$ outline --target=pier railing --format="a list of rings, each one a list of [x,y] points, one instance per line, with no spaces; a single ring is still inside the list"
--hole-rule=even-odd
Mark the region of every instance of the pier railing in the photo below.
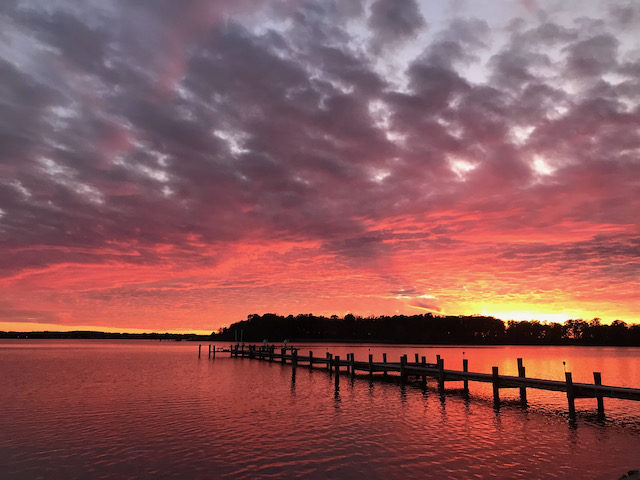
[[[463,382],[463,391],[466,396],[469,392],[468,387],[469,382],[491,383],[493,387],[493,401],[498,406],[500,402],[500,389],[511,388],[520,388],[520,402],[526,407],[527,402],[526,389],[535,389],[564,392],[567,396],[569,415],[575,418],[575,398],[597,398],[598,417],[604,418],[604,397],[640,401],[640,389],[603,385],[600,372],[594,372],[594,384],[574,383],[571,372],[565,372],[565,381],[532,378],[526,377],[522,359],[518,358],[518,376],[500,375],[497,367],[492,367],[492,373],[468,372],[468,359],[463,359],[463,371],[444,369],[444,360],[438,354],[436,363],[426,363],[426,357],[415,356],[415,362],[409,362],[406,354],[401,356],[399,362],[389,362],[384,352],[382,362],[374,362],[370,353],[368,361],[355,361],[353,353],[349,353],[345,359],[327,352],[324,357],[314,356],[312,350],[306,355],[300,355],[297,348],[282,348],[276,351],[275,346],[235,345],[217,351],[229,353],[233,358],[251,358],[291,365],[293,369],[305,364],[310,368],[326,368],[331,374],[335,374],[335,387],[339,388],[340,374],[345,373],[353,375],[358,371],[367,373],[373,379],[375,373],[382,373],[384,377],[391,373],[398,374],[401,383],[406,382],[410,376],[419,379],[425,387],[428,377],[437,379],[439,388],[444,393],[446,382]],[[209,358],[215,358],[216,350],[209,345]]]

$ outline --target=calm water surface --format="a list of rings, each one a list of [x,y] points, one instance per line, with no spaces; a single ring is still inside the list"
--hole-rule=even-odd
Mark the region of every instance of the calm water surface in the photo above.
[[[0,340],[0,479],[145,478],[407,478],[454,478],[536,479],[557,478],[616,479],[627,470],[640,467],[640,402],[605,400],[606,421],[596,420],[594,399],[577,400],[577,421],[567,419],[565,394],[528,391],[530,406],[526,411],[517,405],[517,390],[500,390],[506,400],[497,411],[492,405],[490,387],[471,383],[471,399],[466,400],[453,389],[441,397],[431,382],[426,392],[413,385],[402,387],[394,382],[369,382],[367,376],[343,377],[336,393],[333,380],[324,370],[299,367],[294,376],[290,366],[219,355],[214,361],[207,358],[207,344],[203,344],[203,357],[197,358],[197,344],[180,342],[122,341],[66,341]],[[504,374],[517,374],[516,357],[523,357],[528,376],[563,380],[565,364],[576,382],[593,382],[592,371],[601,371],[604,384],[640,387],[640,349],[553,347],[438,347],[319,345],[299,345],[302,354],[349,353],[364,361],[371,352],[378,361],[386,351],[390,360],[397,361],[400,355],[418,353],[433,362],[437,353],[445,359],[445,368],[460,369],[464,352],[472,371],[490,372],[494,364]]]

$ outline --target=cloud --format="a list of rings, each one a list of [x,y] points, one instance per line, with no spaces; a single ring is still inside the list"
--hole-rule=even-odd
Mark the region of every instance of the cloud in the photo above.
[[[415,299],[408,304],[413,307],[430,311],[440,312],[443,310],[439,307],[435,301],[419,299]]]
[[[413,36],[422,28],[426,27],[426,22],[420,11],[418,4],[415,0],[376,0],[371,6],[370,17],[369,15],[368,24],[373,34],[372,47],[374,51],[379,51],[382,49],[390,48],[395,44]]]
[[[483,17],[465,5],[460,15],[426,21],[416,1],[334,2],[181,2],[73,2],[60,0],[48,2],[4,2],[0,52],[0,245],[0,269],[8,286],[32,271],[52,272],[59,265],[184,269],[200,264],[217,271],[241,245],[286,245],[330,270],[329,263],[357,271],[379,273],[377,287],[383,297],[403,284],[422,292],[426,278],[436,277],[443,290],[468,284],[462,276],[493,275],[496,258],[515,270],[530,269],[582,279],[604,271],[633,287],[638,201],[639,103],[638,62],[628,35],[638,13],[631,2],[613,3],[605,16],[580,18],[549,9],[515,23]],[[439,262],[456,273],[451,281],[433,265]],[[454,253],[474,259],[475,265],[462,266]],[[538,235],[553,242],[530,244]],[[563,231],[561,240],[549,234],[554,228]],[[383,279],[385,274],[402,280],[394,283]],[[589,273],[580,274],[580,265],[589,265]]]

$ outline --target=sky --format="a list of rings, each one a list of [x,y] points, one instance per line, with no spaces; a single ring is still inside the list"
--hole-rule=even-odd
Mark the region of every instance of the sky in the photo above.
[[[68,330],[210,332],[257,313],[334,315],[479,314],[518,320],[563,321],[574,318],[640,323],[640,5],[637,1],[545,0],[320,0],[3,0],[0,4],[0,330]]]

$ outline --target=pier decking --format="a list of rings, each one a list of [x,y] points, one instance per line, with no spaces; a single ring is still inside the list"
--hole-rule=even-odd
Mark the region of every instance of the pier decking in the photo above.
[[[426,363],[426,357],[415,356],[415,362],[409,362],[406,354],[401,356],[399,362],[389,362],[385,352],[382,362],[374,362],[370,353],[368,361],[355,361],[353,353],[347,355],[346,360],[327,352],[324,357],[314,356],[312,350],[306,355],[299,355],[298,350],[294,348],[282,348],[277,353],[274,346],[257,346],[253,345],[242,346],[238,344],[216,351],[229,353],[233,358],[253,358],[265,361],[289,364],[294,368],[305,364],[310,368],[326,368],[331,374],[335,374],[335,386],[339,389],[340,373],[354,374],[359,371],[366,373],[373,379],[376,373],[386,376],[390,373],[397,374],[401,383],[407,382],[409,376],[416,377],[425,386],[428,377],[436,379],[440,390],[444,392],[446,382],[462,382],[464,395],[469,395],[468,382],[489,383],[493,385],[493,399],[496,406],[500,404],[499,390],[506,388],[520,388],[520,400],[525,407],[527,403],[526,389],[532,389],[566,392],[569,416],[575,418],[575,398],[596,398],[598,416],[604,419],[604,397],[640,401],[640,389],[602,385],[600,372],[594,372],[594,384],[573,383],[571,372],[565,372],[565,381],[530,378],[526,376],[522,359],[518,359],[518,376],[499,375],[498,367],[492,367],[492,373],[468,372],[468,359],[463,359],[463,371],[444,369],[444,360],[438,354],[436,363]],[[215,358],[216,350],[209,345],[209,358]],[[199,357],[201,352],[199,345]]]

